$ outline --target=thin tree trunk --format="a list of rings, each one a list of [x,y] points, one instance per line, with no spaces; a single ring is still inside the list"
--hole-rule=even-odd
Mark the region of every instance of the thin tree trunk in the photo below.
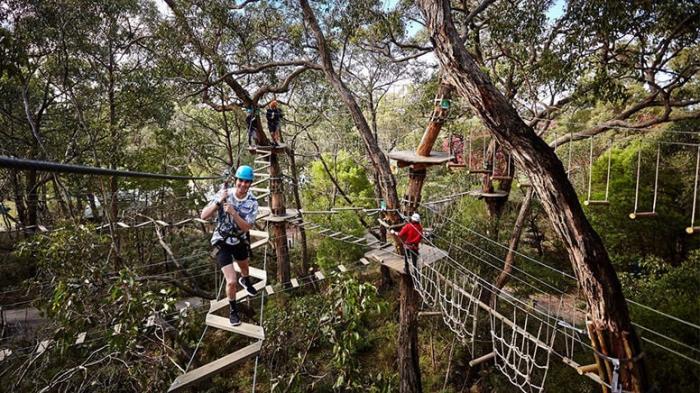
[[[422,389],[417,336],[418,334],[418,323],[417,319],[419,299],[419,294],[415,291],[410,274],[402,274],[400,280],[400,305],[399,328],[398,356],[400,379],[399,391],[421,393]]]
[[[272,230],[273,242],[275,246],[277,265],[277,278],[280,283],[289,283],[291,277],[291,273],[288,249],[286,229],[287,225],[286,221],[270,223]],[[269,182],[270,196],[270,205],[272,215],[282,215],[286,214],[286,208],[283,190],[282,171],[280,166],[277,152],[273,150],[269,158],[270,162],[269,172],[270,178]]]
[[[298,183],[298,175],[295,158],[294,150],[290,148],[286,150],[288,158],[289,158],[291,174],[293,182],[292,185],[292,189],[295,201],[296,209],[301,210],[302,209],[301,196],[300,198]],[[298,227],[301,239],[302,263],[302,268],[304,272],[309,272],[310,266],[308,255],[307,240],[304,225]]]
[[[593,328],[599,335],[610,357],[621,359],[636,359],[622,363],[627,372],[621,373],[621,382],[624,389],[636,392],[647,391],[649,387],[642,358],[637,359],[641,351],[638,338],[632,327],[626,302],[620,284],[601,239],[587,220],[561,163],[552,150],[518,115],[516,111],[483,73],[465,49],[451,19],[449,0],[418,0],[425,15],[438,60],[459,94],[465,98],[500,144],[508,148],[519,167],[526,171],[556,232],[561,238],[567,249],[580,286],[587,299]]]

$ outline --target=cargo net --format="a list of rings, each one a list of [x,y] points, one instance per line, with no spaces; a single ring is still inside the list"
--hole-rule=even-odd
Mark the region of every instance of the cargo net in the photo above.
[[[549,365],[552,346],[556,332],[556,325],[552,326],[518,305],[508,304],[499,308],[511,309],[513,317],[512,321],[496,310],[490,310],[491,334],[494,352],[494,360],[496,368],[500,371],[516,386],[523,392],[530,393],[543,391]],[[501,296],[509,296],[502,292]],[[506,300],[500,303],[508,303]]]
[[[444,322],[459,338],[465,344],[473,339],[476,327],[476,316],[478,308],[478,300],[481,288],[474,277],[470,274],[461,271],[448,261],[440,261],[423,267],[419,260],[418,268],[409,263],[409,271],[413,280],[415,288],[427,306],[441,312]]]

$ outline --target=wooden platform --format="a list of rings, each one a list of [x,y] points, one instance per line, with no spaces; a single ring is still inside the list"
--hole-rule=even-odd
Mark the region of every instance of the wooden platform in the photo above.
[[[470,191],[469,194],[470,195],[480,198],[506,198],[508,195],[508,193],[504,191],[485,192],[478,190],[474,190],[476,191]]]
[[[214,374],[222,372],[251,357],[259,353],[262,347],[262,341],[258,341],[230,354],[179,376],[171,385],[167,392],[175,392],[187,387],[192,384],[209,377]]]
[[[405,274],[404,267],[404,257],[394,254],[394,245],[389,245],[379,249],[372,250],[364,254],[364,257],[369,260],[379,263],[401,274]],[[432,264],[446,257],[447,253],[440,249],[426,245],[421,245],[419,251],[418,266],[421,267]]]
[[[275,215],[271,214],[271,209],[268,207],[259,207],[259,219],[269,222],[280,222],[287,221],[293,219],[298,218],[299,212],[297,209],[293,209],[287,208],[285,215]]]
[[[389,158],[397,161],[399,167],[403,167],[415,164],[420,164],[425,166],[436,165],[442,165],[454,159],[454,157],[448,154],[443,152],[431,151],[430,156],[420,156],[414,151],[394,151],[388,154]]]
[[[249,151],[256,154],[268,154],[272,152],[276,153],[283,152],[284,152],[288,145],[284,143],[280,143],[278,146],[274,146],[270,145],[249,147]]]

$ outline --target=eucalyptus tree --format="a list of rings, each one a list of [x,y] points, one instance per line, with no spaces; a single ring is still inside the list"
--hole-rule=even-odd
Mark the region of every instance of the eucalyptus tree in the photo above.
[[[624,366],[629,370],[621,375],[622,388],[634,391],[647,391],[648,383],[637,336],[630,322],[628,309],[617,277],[601,239],[587,221],[572,187],[568,181],[562,165],[550,149],[522,119],[503,93],[498,90],[480,68],[474,56],[470,54],[455,26],[449,1],[426,1],[418,2],[426,17],[428,29],[435,44],[438,59],[458,92],[467,99],[490,132],[499,142],[510,149],[516,161],[528,175],[541,199],[545,210],[555,230],[562,239],[569,253],[570,259],[582,290],[586,297],[594,331],[598,336],[591,339],[607,351],[609,357],[631,360]],[[638,110],[630,110],[633,114],[652,106],[655,99],[662,95],[671,95],[651,86],[651,99]],[[689,78],[686,67],[682,67],[674,81]],[[661,119],[670,119],[668,111],[674,101],[667,99],[664,105],[666,109]],[[599,4],[599,11],[614,8]],[[684,4],[676,10],[685,9]]]
[[[300,40],[300,27],[288,15],[289,9],[280,3],[272,2],[244,1],[240,3],[219,0],[208,2],[165,0],[171,15],[161,27],[161,36],[164,40],[162,62],[172,64],[175,76],[188,97],[199,96],[203,104],[218,112],[238,112],[245,108],[253,117],[249,130],[258,145],[266,146],[270,144],[260,121],[259,109],[266,101],[288,92],[293,82],[305,72],[318,66],[308,61]],[[272,224],[278,267],[278,278],[282,283],[290,280],[289,254],[287,250],[286,222]],[[270,188],[282,189],[282,173],[277,153],[273,152],[269,159]],[[285,209],[283,193],[274,191],[271,195],[271,208],[276,214]],[[231,133],[225,128],[228,162],[230,166],[234,165],[231,137]]]

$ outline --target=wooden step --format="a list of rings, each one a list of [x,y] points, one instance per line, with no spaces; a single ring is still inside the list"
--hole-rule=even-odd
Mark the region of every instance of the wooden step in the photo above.
[[[251,243],[250,248],[251,246],[251,250],[256,249],[263,246],[267,243],[269,239],[268,238],[264,238],[259,240],[258,240]]]
[[[264,182],[270,180],[266,178],[263,179],[259,180],[252,183],[251,182],[251,187],[257,186],[258,185]]]
[[[268,233],[267,231],[255,230],[249,230],[251,237],[258,238],[269,238]]]
[[[258,341],[252,344],[214,361],[179,376],[171,385],[167,392],[176,392],[194,383],[211,377],[216,374],[220,373],[251,357],[259,353],[262,347],[262,341]]]
[[[229,305],[229,302],[227,297],[222,298],[222,299],[214,301],[212,300],[210,304],[210,308],[209,312],[214,312]],[[239,301],[249,296],[245,290],[240,290],[236,292],[236,300]],[[266,285],[266,280],[257,283],[253,285],[256,290],[261,291]]]
[[[271,194],[268,192],[266,193],[265,193],[255,196],[255,199],[258,200],[263,199],[269,196]]]
[[[238,326],[232,326],[227,317],[223,317],[212,314],[207,314],[206,321],[206,325],[249,337],[264,340],[264,329],[260,326],[247,323],[242,323]]]
[[[259,192],[268,193],[270,192],[269,188],[251,187],[250,186],[249,190],[255,192]]]

